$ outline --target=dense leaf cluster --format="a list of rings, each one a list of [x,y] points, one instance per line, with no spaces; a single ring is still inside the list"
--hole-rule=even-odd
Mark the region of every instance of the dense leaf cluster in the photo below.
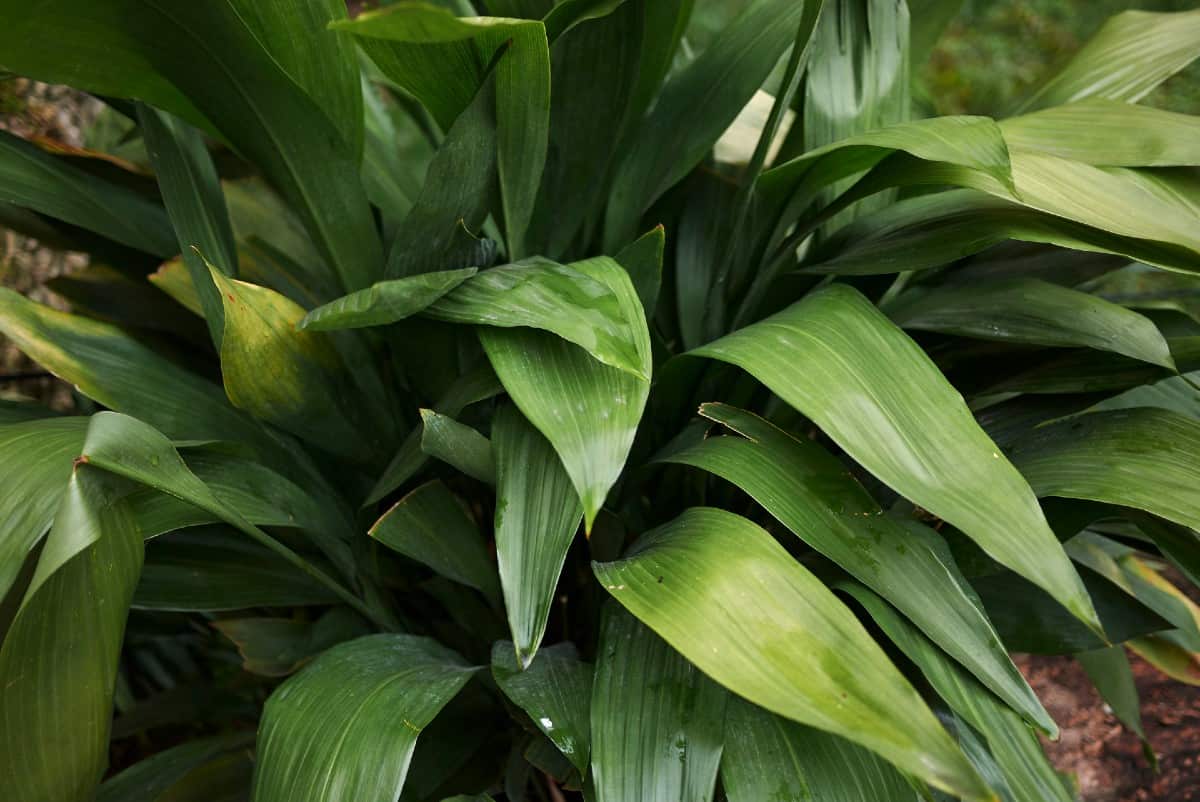
[[[1200,120],[1136,102],[1200,54],[1200,12],[1120,14],[1007,116],[911,119],[908,73],[957,4],[925,0],[745,0],[714,33],[692,26],[693,0],[403,0],[349,19],[342,0],[0,0],[0,68],[101,96],[121,139],[74,152],[0,133],[0,212],[6,225],[92,257],[86,271],[54,281],[69,314],[0,289],[0,332],[80,393],[82,415],[58,416],[28,401],[0,401],[0,796],[22,802],[241,800],[280,802],[583,798],[597,802],[1071,800],[1071,788],[1044,758],[1035,732],[1058,732],[1008,653],[1076,654],[1121,719],[1140,732],[1126,646],[1182,681],[1200,682],[1200,611],[1173,583],[1200,579]]]

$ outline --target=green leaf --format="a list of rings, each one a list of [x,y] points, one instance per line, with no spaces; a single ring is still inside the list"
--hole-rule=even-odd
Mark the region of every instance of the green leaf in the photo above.
[[[880,211],[858,219],[840,229],[811,256],[806,271],[847,275],[872,275],[924,269],[953,262],[1009,240],[1043,243],[1084,251],[1116,254],[1166,268],[1200,272],[1200,257],[1195,252],[1169,244],[1115,234],[1026,207],[1012,201],[967,189],[948,191],[902,200]]]
[[[475,522],[461,502],[440,481],[434,480],[421,486],[400,500],[371,527],[370,535],[392,549],[427,566],[439,574],[465,585],[476,588],[492,598],[499,597],[496,572]]]
[[[301,799],[318,802],[352,799],[362,802],[393,802],[401,793],[419,733],[459,691],[475,672],[456,654],[430,639],[407,635],[372,635],[344,643],[323,653],[312,664],[280,686],[267,701],[260,726],[253,798],[258,802],[290,802]]]
[[[314,621],[299,620],[294,618],[232,618],[212,622],[212,626],[236,645],[243,661],[243,670],[263,676],[280,677],[292,674],[312,658],[337,644],[369,633],[369,628],[361,617],[345,607],[336,607]]]
[[[911,18],[910,27],[910,59],[912,67],[919,67],[928,58],[929,54],[945,29],[958,16],[964,0],[907,0]]]
[[[805,4],[786,0],[754,0],[708,49],[666,82],[651,112],[634,129],[635,135],[626,147],[626,156],[616,169],[605,220],[605,250],[611,253],[635,237],[640,218],[653,202],[697,165],[762,84],[792,41],[805,11]]]
[[[453,417],[461,413],[463,409],[472,404],[490,398],[504,391],[491,366],[483,365],[460,376],[434,406],[434,411],[441,415]],[[426,459],[421,447],[421,428],[417,427],[410,433],[371,491],[364,505],[377,502],[405,483],[422,468]]]
[[[421,3],[406,3],[359,15],[355,20],[335,23],[330,27],[354,34],[385,75],[406,89],[425,105],[444,130],[448,130],[486,80],[489,67],[495,59],[496,158],[509,254],[515,259],[523,256],[523,240],[531,218],[545,160],[550,118],[550,58],[546,30],[542,22],[500,18],[458,17],[443,9]]]
[[[1144,510],[1185,526],[1200,529],[1200,422],[1163,410],[1145,408],[1090,413],[1038,428],[1013,448],[1010,456],[1039,496],[1058,496],[1099,501]]]
[[[597,362],[586,351],[550,333],[523,328],[505,329],[484,326],[477,331],[495,372],[522,413],[553,444],[580,498],[588,531],[620,474],[632,443],[648,395],[649,383],[628,373]],[[586,261],[588,274],[606,287],[626,310],[640,303],[627,273],[611,259],[595,259]],[[648,377],[651,372],[649,332],[641,313],[634,320],[639,373]]]
[[[178,247],[215,346],[220,349],[223,326],[223,307],[219,292],[210,278],[205,258],[226,276],[237,277],[238,260],[232,229],[218,175],[200,132],[179,119],[145,106],[138,106],[138,115],[143,138],[156,171],[156,177],[178,240]]]
[[[650,802],[672,802],[676,800],[711,801],[722,749],[723,723],[727,694],[670,646],[619,606],[609,603],[602,612],[597,661],[591,696],[592,777],[597,802],[623,802],[635,799]]]
[[[370,287],[342,297],[307,312],[298,325],[300,329],[318,331],[383,325],[403,319],[423,310],[476,273],[476,267],[462,269],[431,272],[376,283]]]
[[[585,21],[598,19],[610,14],[626,0],[562,0],[543,18],[549,42],[554,42],[557,38]]]
[[[496,470],[491,442],[476,430],[449,417],[428,409],[421,409],[421,450],[426,454],[447,463],[463,473],[487,484],[496,485]]]
[[[803,101],[802,133],[805,150],[838,143],[854,135],[906,120],[911,116],[909,90],[909,16],[907,4],[889,0],[828,0],[814,33]],[[849,186],[846,181],[820,191],[819,196],[826,203]],[[886,199],[876,199],[865,205],[869,208],[878,207]],[[854,215],[843,215],[841,219],[849,219]]]
[[[594,672],[590,665],[580,661],[572,644],[562,643],[540,650],[537,660],[523,666],[517,660],[517,651],[512,643],[498,642],[492,648],[492,673],[501,689],[509,699],[527,713],[540,731],[548,737],[582,774],[587,774],[590,754],[590,710]]]
[[[543,637],[560,575],[570,546],[579,527],[582,511],[569,476],[550,444],[512,405],[505,405],[493,420],[493,432],[497,487],[497,497],[494,523],[500,579],[516,658],[523,668],[529,666]]]
[[[990,800],[990,794],[921,699],[845,606],[762,529],[745,519],[723,510],[695,507],[668,524],[644,535],[628,558],[609,563],[593,563],[598,579],[612,595],[712,678],[739,695],[779,715],[853,740],[929,783],[969,799]],[[598,672],[596,698],[602,698]]]
[[[28,592],[0,648],[0,775],[5,778],[5,793],[25,802],[87,802],[92,799],[107,765],[113,693],[129,603],[142,565],[142,540],[123,497],[128,486],[96,469],[82,464],[73,472]]]
[[[1102,698],[1121,722],[1146,743],[1146,737],[1142,725],[1138,693],[1130,663],[1123,648],[1118,645],[1092,651],[1079,653],[1075,657],[1083,667]]]
[[[741,699],[733,698],[727,708],[725,725],[726,741],[721,766],[721,780],[730,802],[863,802],[867,800],[887,800],[891,802],[917,802],[921,797],[906,778],[890,765],[871,752],[845,739],[782,718]]]
[[[1009,148],[1040,152],[1099,166],[1192,166],[1200,164],[1200,117],[1175,113],[1140,105],[1097,98],[1042,110],[999,122]]]
[[[125,769],[101,784],[95,802],[164,802],[177,799],[169,793],[193,771],[233,751],[245,748],[254,741],[249,733],[240,732],[193,740],[164,750]]]
[[[358,413],[361,409],[347,381],[340,355],[322,333],[297,329],[305,311],[291,300],[264,287],[228,278],[213,268],[209,271],[224,303],[225,326],[221,344],[221,371],[226,393],[233,404],[256,417],[310,441],[333,454],[360,460],[369,455],[372,448]]]
[[[7,289],[0,289],[0,331],[38,364],[79,389],[81,393],[108,408],[140,417],[169,436],[184,440],[230,439],[264,446],[268,438],[259,425],[248,416],[232,407],[219,386],[175,364],[113,325],[68,314],[37,304]]]
[[[218,611],[247,609],[254,607],[280,607],[334,604],[339,597],[325,586],[299,571],[283,558],[237,532],[222,526],[202,526],[163,536],[147,545],[145,563],[132,603],[136,609],[176,611]]]
[[[1005,342],[1062,347],[1087,347],[1114,352],[1170,369],[1175,367],[1166,341],[1155,325],[1144,316],[1089,294],[1035,279],[1017,278],[938,287],[930,289],[916,288],[904,293],[884,309],[887,315],[902,328],[936,332]]]
[[[1200,11],[1172,13],[1153,13],[1141,11],[1127,11],[1111,17],[1065,65],[1026,96],[1016,107],[1018,113],[1094,98],[1128,102],[1136,102],[1200,55]]]
[[[532,327],[552,332],[583,348],[602,363],[627,371],[644,380],[649,380],[649,365],[642,350],[647,334],[644,312],[636,291],[625,291],[629,280],[619,281],[620,287],[611,288],[602,276],[627,276],[621,265],[606,256],[564,265],[537,256],[517,263],[496,267],[474,275],[437,299],[424,310],[426,315],[444,321],[500,327]]]
[[[1045,756],[1036,735],[1021,719],[942,653],[927,639],[877,596],[861,586],[847,584],[844,589],[860,602],[883,631],[920,669],[938,693],[956,713],[983,735],[1013,794],[1014,802],[1074,802]]]
[[[1028,720],[1052,734],[1058,730],[1010,659],[940,536],[917,522],[889,517],[834,457],[812,442],[795,439],[755,415],[721,404],[704,404],[700,413],[736,431],[742,437],[709,437],[700,444],[665,457],[665,461],[692,465],[722,476],[748,493],[791,531],[893,603],[923,631]]]
[[[338,130],[352,154],[361,154],[363,149],[363,105],[356,49],[350,36],[328,32],[329,23],[347,18],[347,4],[338,0],[232,0],[239,16],[275,61],[312,100]]]
[[[648,320],[653,318],[662,281],[663,261],[665,246],[665,228],[659,225],[620,250],[613,259],[628,272],[642,305],[645,316]]]
[[[961,529],[993,557],[1045,589],[1087,625],[1100,629],[1087,593],[1046,521],[1028,484],[979,427],[961,397],[922,350],[889,321],[862,295],[847,286],[835,285],[812,294],[775,315],[692,352],[740,366],[815,423],[850,455],[897,492]]]
[[[0,520],[5,521],[0,533],[0,598],[6,596],[33,548],[50,527],[71,475],[73,459],[80,454],[88,419],[80,417],[63,417],[12,423],[0,425],[0,485],[6,489],[0,496]]]
[[[170,256],[177,251],[175,238],[162,207],[129,188],[112,183],[84,171],[7,132],[0,132],[0,200],[88,229],[115,241],[160,257]]]

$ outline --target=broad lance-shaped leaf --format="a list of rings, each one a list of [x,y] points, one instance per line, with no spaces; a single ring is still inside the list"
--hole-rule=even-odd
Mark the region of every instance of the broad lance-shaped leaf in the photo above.
[[[795,439],[754,414],[721,404],[704,404],[699,412],[737,432],[741,437],[710,437],[699,444],[665,457],[664,461],[693,465],[723,477],[747,492],[791,531],[893,603],[920,628],[1028,720],[1051,734],[1058,730],[1009,657],[940,535],[914,521],[888,517],[836,459],[812,442]]]
[[[961,529],[993,557],[1045,589],[1090,628],[1101,630],[1085,588],[1049,527],[1030,487],[978,425],[965,404],[927,355],[856,290],[837,284],[813,294],[773,316],[692,352],[740,366],[819,426],[853,458],[901,494]]]
[[[111,183],[78,168],[7,132],[0,132],[0,200],[76,225],[142,251],[161,257],[171,256],[176,247],[170,223],[162,207],[127,187]]]
[[[626,559],[592,565],[600,582],[619,601],[709,676],[739,695],[775,713],[855,741],[930,784],[971,800],[990,800],[992,796],[922,700],[853,615],[817,578],[790,556],[770,535],[748,520],[719,509],[693,508],[668,524],[644,535]]]
[[[1036,429],[1014,446],[1010,456],[1039,496],[1059,496],[1104,502],[1144,510],[1193,529],[1200,529],[1200,422],[1166,410],[1144,408],[1089,413]]]
[[[582,510],[569,476],[550,444],[512,405],[504,405],[493,420],[493,447],[496,468],[497,496],[494,524],[500,578],[516,658],[522,667],[528,667],[533,660],[546,628],[557,585],[569,548],[580,523]]]
[[[190,277],[193,290],[199,301],[214,344],[219,350],[223,328],[223,306],[219,292],[210,277],[205,257],[224,274],[233,277],[238,276],[238,259],[231,225],[217,172],[200,132],[176,117],[140,104],[138,110],[139,123],[178,242],[179,252]]]
[[[1200,164],[1200,117],[1166,111],[1132,103],[1100,99],[1091,99],[1000,121],[1004,138],[1011,149],[1036,151],[1099,166],[1161,167],[1170,166],[1192,166]]]
[[[597,660],[591,695],[592,778],[597,802],[624,802],[635,799],[647,802],[711,802],[722,750],[723,720],[728,694],[653,632],[619,606],[610,602],[602,611]]]
[[[545,161],[550,119],[550,59],[546,28],[541,21],[481,17],[456,17],[445,9],[423,4],[400,4],[331,25],[335,29],[353,34],[385,75],[402,86],[423,103],[444,130],[448,130],[485,81],[489,65],[495,60],[496,159],[509,253],[521,258],[525,233],[531,218]]]
[[[28,802],[90,802],[107,765],[113,694],[128,608],[142,564],[142,539],[123,497],[129,484],[88,465],[78,465],[72,474],[30,588],[0,648],[0,771],[7,795]]]
[[[0,331],[28,356],[56,376],[76,386],[82,394],[113,410],[140,417],[169,436],[183,440],[238,440],[266,450],[275,447],[263,430],[252,418],[231,406],[219,386],[177,365],[113,325],[65,313],[36,303],[12,291],[0,287]]]
[[[593,668],[580,660],[573,645],[565,642],[541,650],[536,661],[524,666],[517,662],[517,652],[512,643],[499,642],[494,645],[492,653],[492,672],[497,683],[508,698],[527,713],[535,724],[583,775],[587,773],[590,755],[590,713],[593,679]]]
[[[628,272],[640,300],[647,320],[653,318],[662,281],[663,261],[665,246],[665,228],[660,224],[622,249],[612,258]]]
[[[984,737],[1006,780],[1014,802],[1069,802],[1073,800],[1045,755],[1035,734],[1018,716],[1002,704],[876,595],[859,585],[847,583],[842,587],[862,604],[886,635],[916,664],[938,693],[952,709]]]
[[[666,83],[646,121],[632,126],[634,135],[623,160],[616,169],[606,213],[604,238],[607,252],[613,252],[636,236],[638,220],[654,201],[695,167],[759,88],[792,41],[807,4],[790,0],[754,0],[710,47]]]
[[[461,657],[431,639],[409,635],[371,635],[335,646],[278,688],[267,701],[260,724],[253,798],[258,802],[335,802],[352,799],[361,802],[394,802],[402,791],[418,736],[475,672]]]
[[[615,292],[597,273],[616,275],[624,272],[620,265],[608,257],[600,257],[566,265],[536,257],[524,261],[487,270],[471,277],[433,302],[425,311],[427,316],[452,322],[504,327],[526,326],[550,331],[583,348],[604,364],[626,370],[643,379],[649,379],[639,346],[645,326],[645,314],[636,292]]]
[[[1138,692],[1129,660],[1122,646],[1116,645],[1075,655],[1104,701],[1123,724],[1139,736],[1148,749],[1148,744],[1142,724]]]
[[[353,411],[360,408],[346,379],[344,367],[336,350],[320,333],[297,330],[296,325],[304,316],[304,310],[291,300],[267,288],[228,278],[215,269],[209,271],[224,303],[225,328],[221,343],[221,370],[226,393],[233,404],[252,415],[309,440],[332,453],[361,460],[369,456],[373,445],[364,437],[365,425]]]
[[[487,549],[476,524],[463,504],[440,481],[434,480],[414,490],[389,509],[371,528],[370,535],[392,549],[429,567],[441,575],[477,589],[494,599],[498,596],[496,573],[487,553]]]
[[[648,396],[649,382],[627,372],[599,363],[581,348],[547,332],[522,328],[481,327],[477,332],[496,374],[522,413],[554,446],[580,498],[588,531],[621,472]],[[641,303],[626,271],[610,259],[595,259],[586,261],[588,275],[607,286],[624,310]],[[639,374],[649,376],[651,372],[650,337],[643,314],[633,319]]]
[[[227,618],[212,622],[212,626],[237,646],[244,670],[261,676],[282,677],[293,673],[313,658],[336,644],[371,633],[366,621],[348,608],[339,606],[333,608],[313,621],[290,618],[261,617],[241,618]]]
[[[6,596],[32,549],[50,527],[71,475],[72,460],[80,454],[87,425],[87,417],[63,417],[0,425],[0,486],[6,490],[0,496],[0,521],[4,522],[0,532],[0,598]]]
[[[475,267],[454,270],[439,271],[379,282],[370,287],[342,297],[311,310],[298,324],[298,328],[316,331],[386,325],[408,317],[422,310],[478,272]]]
[[[190,773],[237,750],[244,750],[253,744],[252,734],[243,731],[193,740],[166,749],[127,768],[104,782],[97,791],[96,802],[155,802],[160,799],[174,799],[173,793]]]
[[[1153,13],[1141,11],[1127,11],[1111,17],[1071,59],[1066,65],[1051,76],[1019,103],[1015,111],[1020,112],[1070,103],[1088,98],[1099,98],[1134,103],[1200,55],[1200,11],[1172,13]]]
[[[875,754],[845,739],[777,716],[736,696],[729,700],[725,722],[725,746],[721,767],[721,780],[730,802],[863,802],[867,800],[894,802],[916,802],[922,798],[909,779]]]
[[[1167,343],[1155,325],[1147,317],[1090,294],[1033,279],[1012,279],[908,290],[884,308],[885,313],[902,328],[1027,344],[1068,347],[1086,347],[1110,351],[1171,369],[1174,365]]]
[[[476,430],[449,417],[428,409],[421,409],[421,450],[426,454],[447,463],[468,476],[491,485],[496,485],[496,468],[491,442]]]

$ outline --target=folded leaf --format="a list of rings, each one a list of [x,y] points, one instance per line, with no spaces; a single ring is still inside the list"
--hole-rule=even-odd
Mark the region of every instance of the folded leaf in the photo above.
[[[960,396],[921,349],[892,324],[856,290],[836,285],[812,294],[782,312],[692,352],[740,366],[813,421],[858,462],[904,496],[960,528],[994,558],[1041,586],[1087,625],[1100,629],[1087,593],[1046,521],[1029,486],[974,420]]]
[[[1115,101],[1136,102],[1200,55],[1200,11],[1169,13],[1153,13],[1141,11],[1127,11],[1111,17],[1069,61],[1022,100],[1015,110],[1023,112],[1097,97]]]
[[[233,751],[245,748],[253,742],[250,733],[238,732],[193,740],[166,749],[127,768],[105,781],[98,791],[96,802],[157,802],[164,799],[177,800],[171,795],[190,773]]]
[[[550,331],[583,348],[600,361],[648,380],[648,372],[640,350],[645,334],[645,315],[636,292],[615,292],[597,273],[620,276],[625,270],[611,258],[599,257],[567,265],[536,257],[518,263],[496,267],[470,277],[426,307],[425,314],[433,318],[453,322],[502,327],[526,326]]]
[[[478,334],[499,379],[522,413],[552,443],[573,483],[581,501],[588,530],[620,474],[629,451],[648,395],[649,383],[629,373],[597,362],[583,349],[549,333],[522,328],[506,329],[482,326]],[[640,303],[627,273],[611,259],[595,259],[586,261],[588,275],[606,286],[627,310]],[[637,328],[634,342],[640,374],[649,377],[651,370],[650,341],[644,317],[639,314],[633,321]]]
[[[787,720],[741,699],[732,698],[726,712],[726,742],[721,768],[722,784],[731,802],[758,802],[769,799],[781,802],[862,802],[866,800],[887,800],[891,802],[917,802],[921,797],[905,776],[873,753],[843,738]]]
[[[611,603],[602,611],[599,648],[591,699],[592,778],[597,802],[623,802],[635,799],[647,802],[711,801],[722,750],[723,723],[727,694],[670,646],[622,608]]]
[[[476,430],[449,417],[427,409],[421,409],[421,450],[426,454],[447,463],[463,473],[485,483],[494,485],[496,481],[496,469],[491,442]]]
[[[537,651],[546,627],[562,568],[583,514],[569,476],[549,442],[510,404],[497,413],[493,426],[497,487],[495,522],[496,551],[500,577],[516,658],[522,667],[528,667]]]
[[[476,524],[462,503],[439,481],[434,480],[420,487],[400,500],[371,527],[370,535],[392,549],[426,565],[441,575],[482,591],[491,598],[498,597],[496,573]]]
[[[1028,720],[1052,734],[1058,730],[1011,660],[939,535],[914,521],[888,517],[836,459],[812,442],[795,439],[755,415],[721,404],[704,404],[700,414],[724,424],[742,437],[709,437],[700,444],[669,455],[664,461],[693,465],[715,473],[741,487],[791,531],[893,603],[923,631]]]
[[[93,467],[78,465],[71,476],[30,588],[0,648],[0,770],[7,794],[27,802],[86,802],[92,800],[107,765],[113,694],[128,608],[142,564],[142,541],[135,522],[122,498],[129,485]]]
[[[891,319],[903,328],[1026,344],[1067,347],[1087,347],[1114,352],[1172,369],[1174,365],[1167,343],[1155,325],[1146,317],[1089,294],[1034,279],[1019,278],[928,289],[916,288],[901,295],[884,310]]]
[[[512,643],[499,642],[494,645],[492,653],[492,673],[501,689],[510,700],[526,712],[535,724],[583,775],[588,771],[590,752],[590,708],[592,693],[593,671],[591,666],[579,660],[573,645],[564,642],[541,650],[536,661],[524,666],[517,662],[517,651]]]
[[[614,562],[594,564],[595,573],[608,592],[712,678],[739,695],[775,713],[855,741],[930,784],[970,799],[989,800],[991,795],[928,708],[848,609],[815,577],[758,526],[732,513],[710,508],[694,508],[643,537],[628,557]],[[598,670],[595,700],[602,697]]]
[[[423,310],[477,272],[475,267],[426,273],[376,283],[370,287],[337,299],[308,312],[298,324],[298,328],[317,331],[385,325],[403,319]]]
[[[253,798],[258,802],[290,802],[301,799],[319,802],[352,799],[362,802],[394,802],[402,790],[419,733],[459,691],[477,669],[468,666],[459,656],[431,639],[407,635],[372,635],[335,646],[278,688],[268,699],[260,726]]]

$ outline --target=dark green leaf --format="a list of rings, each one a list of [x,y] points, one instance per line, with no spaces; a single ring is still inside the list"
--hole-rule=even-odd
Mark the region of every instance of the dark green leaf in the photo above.
[[[215,621],[211,625],[236,644],[243,661],[243,668],[250,673],[273,677],[286,676],[296,671],[310,659],[336,644],[367,634],[369,630],[362,618],[346,607],[336,607],[313,622],[294,618],[237,618]]]
[[[517,659],[517,650],[511,642],[497,642],[492,650],[492,671],[497,683],[510,700],[526,712],[535,724],[582,774],[587,774],[590,754],[591,726],[590,707],[592,695],[593,671],[591,666],[579,660],[573,645],[565,643],[542,649],[532,663],[523,666]]]
[[[317,331],[383,325],[403,319],[419,312],[475,274],[478,269],[470,267],[461,269],[425,273],[377,283],[368,288],[337,299],[308,312],[298,324],[299,328]]]
[[[191,772],[233,751],[246,748],[253,743],[252,733],[234,733],[190,741],[167,749],[137,763],[105,781],[98,791],[95,802],[162,802],[178,799],[169,793]]]
[[[496,469],[491,442],[476,430],[449,417],[428,409],[421,409],[421,451],[452,466],[458,470],[478,480],[492,485],[496,485]]]
[[[1075,655],[1105,702],[1121,722],[1145,742],[1146,738],[1142,725],[1138,693],[1130,663],[1123,648],[1117,645]]]

